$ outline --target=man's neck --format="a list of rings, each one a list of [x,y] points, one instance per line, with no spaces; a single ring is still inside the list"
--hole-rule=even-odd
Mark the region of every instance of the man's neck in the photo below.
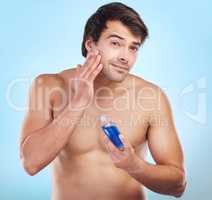
[[[99,97],[100,96],[105,96],[113,94],[115,94],[115,92],[116,88],[120,86],[123,83],[121,82],[117,82],[107,79],[101,72],[96,78],[94,82],[94,90],[95,94]]]

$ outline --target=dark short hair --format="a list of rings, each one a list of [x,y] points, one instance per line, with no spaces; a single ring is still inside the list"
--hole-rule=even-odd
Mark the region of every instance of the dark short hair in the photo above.
[[[90,17],[87,21],[85,26],[82,44],[81,48],[83,57],[84,56],[85,58],[87,54],[87,51],[85,47],[85,41],[90,37],[92,38],[94,42],[98,42],[102,32],[107,28],[106,25],[107,21],[119,21],[123,23],[135,36],[141,36],[141,42],[142,44],[148,35],[148,30],[146,26],[142,20],[139,14],[133,9],[120,2],[114,2],[102,6],[92,15]]]

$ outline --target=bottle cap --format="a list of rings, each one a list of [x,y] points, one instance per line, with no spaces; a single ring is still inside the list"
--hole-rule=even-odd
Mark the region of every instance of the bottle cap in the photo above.
[[[111,122],[110,117],[106,115],[100,115],[99,117],[100,123],[101,125],[105,125]]]

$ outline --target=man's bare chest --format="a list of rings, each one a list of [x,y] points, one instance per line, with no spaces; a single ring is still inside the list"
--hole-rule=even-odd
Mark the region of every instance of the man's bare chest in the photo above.
[[[148,128],[148,115],[142,109],[138,108],[134,101],[136,100],[133,95],[129,94],[125,95],[116,96],[112,98],[104,98],[99,101],[95,98],[91,104],[86,106],[85,110],[82,117],[75,127],[72,133],[69,141],[67,145],[67,149],[73,153],[78,154],[82,154],[90,151],[97,150],[106,151],[104,147],[102,135],[104,134],[101,128],[99,119],[100,115],[108,115],[112,121],[116,123],[119,129],[121,134],[125,135],[134,148],[141,148],[146,140],[146,136]],[[61,98],[55,98],[54,104],[56,109],[55,108],[53,114],[55,118],[61,113],[68,103],[68,101],[62,102],[63,106],[62,108],[61,103]],[[69,119],[69,122],[72,123],[72,119]]]

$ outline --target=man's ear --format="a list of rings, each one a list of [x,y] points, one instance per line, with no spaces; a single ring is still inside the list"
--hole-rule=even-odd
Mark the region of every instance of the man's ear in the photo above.
[[[95,45],[93,40],[90,36],[87,40],[86,38],[85,45],[85,47],[88,53],[92,51],[94,51],[95,47]]]

